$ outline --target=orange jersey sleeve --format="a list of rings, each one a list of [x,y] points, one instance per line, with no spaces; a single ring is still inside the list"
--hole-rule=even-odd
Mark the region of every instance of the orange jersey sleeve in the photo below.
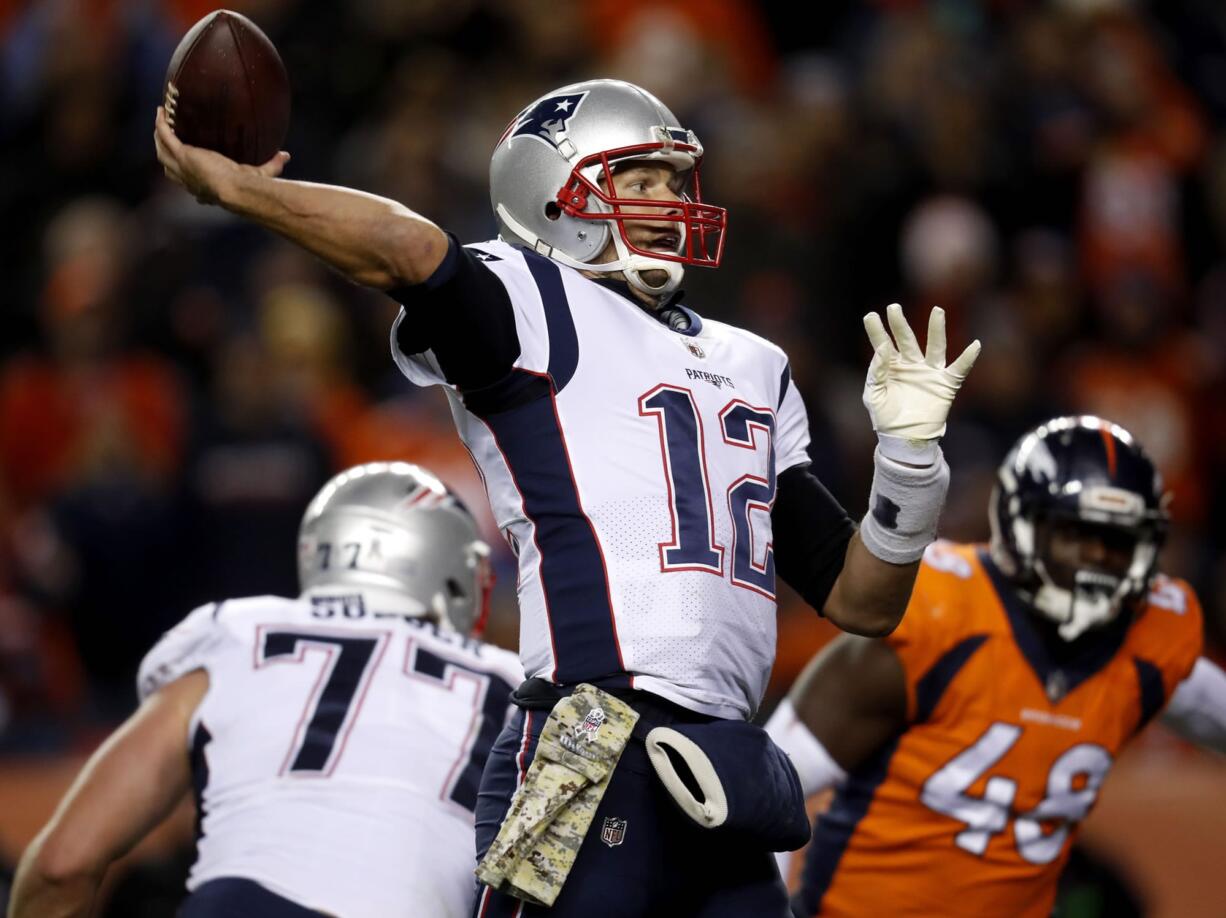
[[[1132,659],[1142,686],[1136,718],[1138,730],[1142,727],[1165,706],[1178,685],[1187,677],[1203,651],[1203,618],[1200,603],[1192,588],[1185,581],[1159,574],[1155,579],[1145,604],[1130,632],[1124,650]]]
[[[901,623],[885,640],[898,656],[906,677],[908,721],[923,719],[925,699],[921,697],[923,680],[941,660],[968,640],[985,633],[984,608],[992,606],[993,600],[980,578],[974,576],[976,571],[975,546],[939,541],[929,546],[925,553],[908,606]]]

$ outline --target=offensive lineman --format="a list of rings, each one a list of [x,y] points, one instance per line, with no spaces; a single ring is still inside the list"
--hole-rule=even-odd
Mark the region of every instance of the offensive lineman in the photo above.
[[[166,174],[200,199],[251,219],[310,250],[356,282],[387,291],[405,306],[392,332],[395,362],[414,383],[446,387],[459,432],[483,473],[496,519],[519,558],[520,656],[533,679],[517,694],[520,711],[497,744],[483,779],[477,822],[479,852],[489,847],[533,759],[548,712],[579,683],[590,683],[627,701],[648,725],[747,720],[761,700],[775,651],[775,572],[842,629],[865,634],[888,634],[902,617],[924,547],[933,539],[949,476],[938,443],[952,399],[979,351],[978,341],[947,368],[943,312],[933,309],[925,355],[897,305],[887,311],[893,342],[875,313],[865,319],[874,350],[864,398],[879,437],[871,508],[858,529],[808,469],[808,420],[783,351],[753,334],[702,318],[678,302],[685,265],[719,265],[727,213],[701,201],[699,142],[656,97],[626,82],[595,80],[548,92],[511,120],[491,161],[491,199],[501,238],[468,247],[400,204],[352,190],[278,179],[288,153],[251,168],[179,142],[159,108],[154,139]],[[786,895],[767,850],[700,829],[679,815],[655,780],[641,742],[627,745],[552,914],[785,914]],[[486,888],[476,907],[482,916],[543,911]]]
[[[1156,558],[1168,525],[1161,479],[1126,430],[1093,417],[1052,419],[1023,436],[1001,465],[991,507],[991,547],[937,542],[927,551],[904,622],[891,636],[877,641],[841,636],[813,660],[767,727],[796,763],[807,795],[836,785],[834,802],[817,823],[793,909],[795,915],[1048,916],[1074,836],[1122,747],[1165,706],[1164,721],[1188,738],[1226,753],[1226,674],[1201,657],[1201,610],[1188,584],[1156,573]]]
[[[224,601],[199,608],[163,637],[141,664],[138,684],[142,705],[90,760],[52,819],[27,849],[17,873],[9,918],[57,918],[89,914],[105,870],[165,817],[191,788],[198,808],[197,855],[182,918],[296,918],[324,914],[354,918],[452,918],[468,914],[472,900],[473,815],[481,770],[508,713],[510,693],[523,677],[516,655],[466,636],[483,627],[489,581],[488,552],[467,509],[432,474],[408,463],[373,463],[348,469],[328,482],[307,509],[299,533],[299,599],[265,596]]]

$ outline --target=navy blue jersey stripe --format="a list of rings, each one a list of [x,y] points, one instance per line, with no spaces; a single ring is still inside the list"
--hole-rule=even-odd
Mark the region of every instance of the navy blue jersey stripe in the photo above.
[[[916,690],[916,705],[915,722],[920,723],[927,721],[949,685],[969,659],[987,639],[987,634],[967,637],[943,654],[939,660],[931,667],[917,683]]]
[[[522,497],[525,514],[534,525],[534,537],[541,557],[540,570],[556,664],[550,680],[566,684],[590,682],[613,687],[628,687],[617,637],[604,559],[592,525],[582,509],[553,395],[484,418]]]
[[[413,659],[413,671],[446,683],[449,667],[466,671],[486,680],[486,689],[481,700],[481,721],[464,768],[455,778],[449,798],[471,813],[476,807],[481,775],[490,752],[503,728],[513,686],[492,672],[446,655],[436,654],[424,646],[417,646]]]
[[[801,890],[795,900],[806,915],[815,915],[860,821],[866,815],[878,788],[887,776],[890,762],[905,731],[884,746],[867,761],[851,772],[848,779],[837,792],[829,810],[818,819],[806,863]],[[974,635],[964,639],[946,652],[918,681],[916,691],[917,701],[916,724],[928,719],[952,681],[971,657],[987,639],[987,635]]]
[[[817,914],[839,864],[861,819],[865,816],[878,788],[886,778],[892,758],[902,737],[900,733],[852,772],[845,783],[839,788],[829,809],[818,818],[807,853],[801,888],[794,898],[797,913],[807,915]]]
[[[791,381],[790,364],[785,364],[780,380],[779,395],[777,405],[777,409],[781,408],[785,396]]]
[[[176,913],[177,918],[215,918],[219,916],[234,916],[257,915],[261,918],[320,918],[321,913],[298,904],[273,892],[254,880],[238,877],[219,877],[205,882],[194,890]]]
[[[562,281],[561,273],[556,263],[530,250],[522,250],[527,266],[536,284],[542,300],[549,339],[549,360],[548,373],[553,382],[555,392],[561,392],[573,376],[577,367],[579,350],[577,335]]]
[[[1133,660],[1139,684],[1140,693],[1141,713],[1137,727],[1138,731],[1147,725],[1152,718],[1161,710],[1166,701],[1166,693],[1160,669],[1153,663],[1143,658],[1134,656]]]
[[[205,814],[205,809],[203,796],[209,781],[209,767],[205,752],[207,745],[213,739],[203,722],[199,722],[193,736],[191,750],[189,758],[194,800],[196,805],[195,828],[195,840],[198,844],[204,835],[202,825]]]

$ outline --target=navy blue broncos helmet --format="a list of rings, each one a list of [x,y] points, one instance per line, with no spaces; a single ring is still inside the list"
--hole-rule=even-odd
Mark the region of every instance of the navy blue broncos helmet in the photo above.
[[[1131,435],[1119,426],[1092,416],[1054,418],[1029,431],[1016,443],[999,468],[990,508],[992,558],[1037,612],[1057,622],[1060,635],[1068,641],[1115,618],[1128,601],[1148,591],[1169,520],[1161,475]],[[1078,570],[1072,590],[1054,583],[1037,537],[1036,523],[1053,519],[1075,520],[1119,528],[1135,539],[1132,562],[1122,578],[1099,571]]]

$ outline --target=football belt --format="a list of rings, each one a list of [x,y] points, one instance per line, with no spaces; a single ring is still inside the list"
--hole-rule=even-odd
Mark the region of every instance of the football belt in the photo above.
[[[476,879],[495,890],[536,905],[551,906],[559,895],[622,753],[640,715],[625,702],[589,684],[580,684],[571,695],[559,701],[553,708],[542,731],[533,760],[494,841],[476,870]]]

